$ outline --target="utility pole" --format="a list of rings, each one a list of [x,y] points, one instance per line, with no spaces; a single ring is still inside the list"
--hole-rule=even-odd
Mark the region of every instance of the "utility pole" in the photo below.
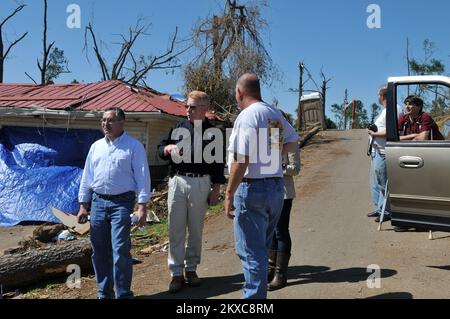
[[[355,100],[353,100],[352,105],[352,129],[356,129],[356,105],[357,101]]]
[[[327,85],[327,81],[324,79],[322,83],[322,102],[323,114],[325,120],[326,104],[326,95]]]
[[[303,74],[305,66],[302,61],[299,64],[300,75],[299,84],[299,96],[297,112],[297,129],[299,132],[302,128],[303,120],[302,115],[303,113],[301,100],[303,88]]]
[[[346,88],[345,92],[344,101],[343,109],[344,115],[343,113],[344,117],[344,130],[346,130],[347,122],[346,112],[346,108],[348,104],[348,91]]]

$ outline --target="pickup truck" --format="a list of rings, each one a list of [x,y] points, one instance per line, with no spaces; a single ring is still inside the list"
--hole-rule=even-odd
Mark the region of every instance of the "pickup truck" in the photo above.
[[[400,141],[401,130],[398,126],[397,119],[397,105],[402,105],[406,94],[401,94],[407,87],[410,94],[410,87],[420,88],[433,87],[441,87],[441,104],[444,103],[444,110],[449,111],[450,89],[450,77],[444,76],[407,76],[405,77],[392,77],[388,79],[387,111],[386,115],[387,133],[386,151],[389,199],[392,216],[391,225],[401,227],[450,232],[450,143],[449,136],[443,136],[448,140],[404,141]],[[438,93],[434,97],[432,89],[430,95],[435,98]]]

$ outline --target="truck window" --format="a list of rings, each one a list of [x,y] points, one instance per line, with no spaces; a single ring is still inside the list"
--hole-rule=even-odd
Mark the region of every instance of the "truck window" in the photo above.
[[[404,114],[398,114],[398,129],[400,141],[407,143],[418,141],[424,142],[431,141],[450,140],[450,90],[447,86],[441,85],[401,85],[397,87],[397,103],[401,108]]]

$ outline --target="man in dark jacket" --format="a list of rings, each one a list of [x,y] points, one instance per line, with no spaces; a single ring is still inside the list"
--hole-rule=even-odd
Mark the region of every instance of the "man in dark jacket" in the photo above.
[[[170,173],[168,198],[169,222],[169,246],[168,263],[172,279],[169,286],[169,292],[175,293],[182,289],[185,283],[192,286],[197,286],[201,283],[196,272],[197,266],[200,262],[201,254],[202,234],[205,214],[208,206],[218,204],[220,192],[220,184],[227,182],[224,176],[223,135],[205,116],[211,102],[206,92],[194,91],[189,94],[187,104],[187,119],[176,124],[163,139],[158,146],[158,152],[161,159],[170,160]],[[186,246],[186,227],[188,231],[188,237]]]

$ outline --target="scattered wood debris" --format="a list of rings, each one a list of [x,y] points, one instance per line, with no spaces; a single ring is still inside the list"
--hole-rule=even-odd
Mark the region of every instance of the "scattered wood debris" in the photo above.
[[[37,227],[33,232],[33,239],[41,242],[44,243],[52,242],[52,239],[58,235],[63,229],[64,231],[64,224],[59,224],[47,223]]]
[[[160,244],[152,245],[139,251],[138,254],[143,255],[148,255],[157,252],[163,252],[167,251],[169,243],[167,240],[165,243]]]

